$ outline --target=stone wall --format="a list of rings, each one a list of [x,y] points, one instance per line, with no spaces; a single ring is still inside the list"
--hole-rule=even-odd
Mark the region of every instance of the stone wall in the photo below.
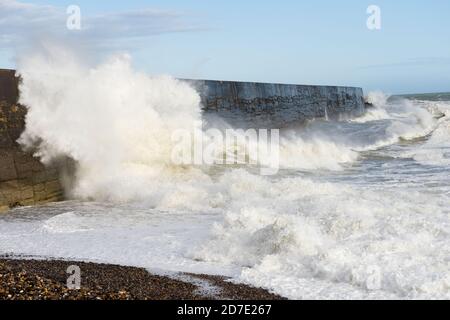
[[[187,80],[200,92],[205,113],[217,114],[229,121],[234,126],[248,127],[252,126],[268,128],[280,128],[315,118],[321,118],[338,119],[344,117],[359,115],[365,111],[363,92],[362,88],[330,86],[315,86],[280,84],[244,82],[200,80]]]
[[[40,163],[40,161],[29,153],[23,151],[16,141],[20,136],[24,129],[25,121],[26,108],[17,104],[18,95],[17,82],[14,71],[6,70],[0,70],[0,212],[15,206],[30,205],[44,202],[57,201],[63,198],[63,194],[59,178],[59,171],[56,165],[46,167]]]

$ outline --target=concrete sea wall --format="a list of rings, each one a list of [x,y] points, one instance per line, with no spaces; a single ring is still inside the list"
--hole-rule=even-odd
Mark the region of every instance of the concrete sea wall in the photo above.
[[[351,87],[325,86],[298,85],[225,81],[197,80],[187,80],[197,89],[201,96],[204,112],[219,115],[227,120],[234,126],[246,127],[251,126],[270,128],[280,128],[315,118],[327,118],[335,120],[344,117],[349,117],[363,114],[365,107],[362,88]]]
[[[201,80],[187,80],[197,89],[201,96],[204,116],[213,115],[218,115],[234,126],[239,127],[248,127],[279,128],[302,122],[309,119],[327,117],[331,119],[337,119],[343,116],[359,115],[364,112],[363,89],[348,87],[320,86],[313,86]],[[15,206],[32,205],[40,203],[62,200],[64,195],[60,178],[61,172],[61,167],[57,165],[45,166],[29,152],[23,151],[17,141],[25,127],[26,108],[18,104],[18,81],[13,70],[0,70],[0,212]]]

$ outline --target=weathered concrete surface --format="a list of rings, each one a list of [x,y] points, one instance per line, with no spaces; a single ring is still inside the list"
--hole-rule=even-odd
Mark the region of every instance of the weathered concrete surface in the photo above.
[[[201,96],[205,113],[218,114],[235,126],[252,126],[270,128],[278,128],[316,118],[324,118],[335,119],[362,114],[365,110],[363,92],[361,88],[350,87],[297,85],[264,83],[196,80],[187,80],[197,89]]]
[[[17,104],[18,95],[17,82],[17,78],[14,76],[15,72],[10,70],[0,70],[0,212],[12,207],[20,205],[32,205],[43,202],[56,201],[62,199],[63,193],[59,178],[58,168],[55,166],[46,167],[36,158],[22,150],[16,141],[20,136],[24,129],[25,123],[26,108]]]

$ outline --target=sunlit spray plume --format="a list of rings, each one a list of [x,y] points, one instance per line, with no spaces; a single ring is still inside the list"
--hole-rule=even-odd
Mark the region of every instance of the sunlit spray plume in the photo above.
[[[81,197],[127,199],[137,194],[151,192],[155,183],[147,182],[160,180],[168,176],[172,177],[181,168],[173,168],[170,158],[172,144],[171,133],[176,129],[194,130],[194,124],[200,120],[200,98],[197,92],[185,83],[168,76],[150,77],[132,70],[129,56],[125,55],[114,56],[104,63],[94,68],[88,68],[78,61],[75,55],[56,46],[47,46],[42,51],[20,59],[18,67],[18,72],[22,79],[20,86],[20,102],[29,108],[26,120],[26,129],[20,139],[20,143],[25,146],[37,146],[37,154],[45,163],[63,155],[71,158],[77,162],[76,183],[72,192],[74,196]],[[142,188],[148,192],[138,192]]]
[[[366,98],[366,101],[376,107],[382,108],[385,107],[387,102],[389,98],[389,95],[385,94],[384,92],[378,91],[372,91],[371,93],[370,91]]]

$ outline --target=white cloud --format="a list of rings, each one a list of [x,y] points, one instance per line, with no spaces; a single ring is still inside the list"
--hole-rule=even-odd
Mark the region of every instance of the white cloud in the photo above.
[[[65,37],[93,45],[104,47],[117,46],[117,42],[137,39],[165,33],[182,32],[201,30],[199,26],[186,21],[186,16],[177,12],[148,9],[91,16],[84,15],[81,7],[82,18],[81,23],[82,29],[70,31],[66,27],[67,14],[66,8],[43,5],[38,5],[11,0],[0,0],[0,48],[9,48],[13,46],[19,46],[24,43],[30,38],[55,36],[60,37]]]

